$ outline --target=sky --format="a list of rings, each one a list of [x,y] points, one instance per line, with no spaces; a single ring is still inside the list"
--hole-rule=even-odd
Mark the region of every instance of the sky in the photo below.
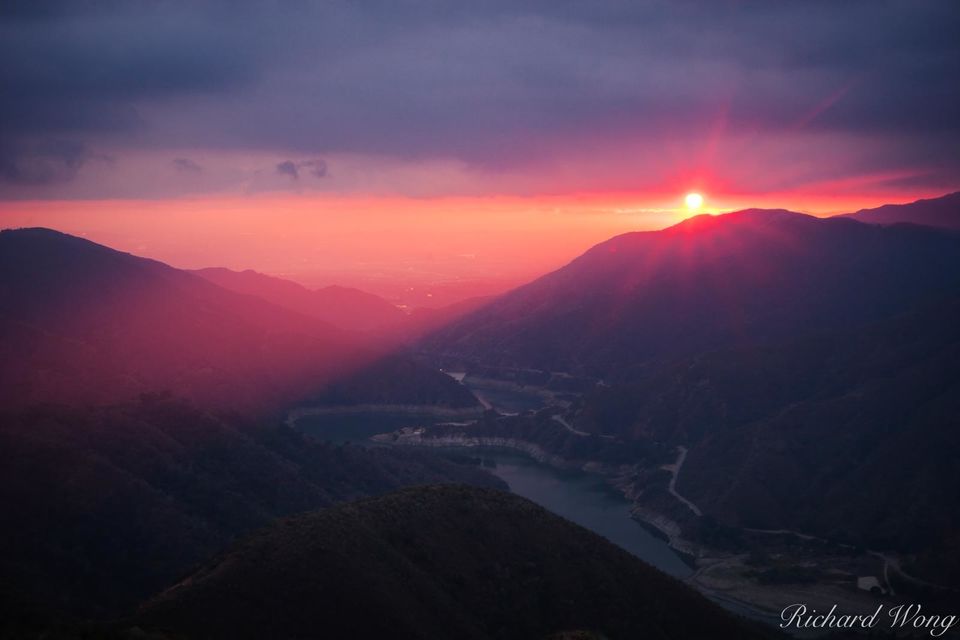
[[[564,263],[592,244],[619,232],[664,227],[692,213],[683,204],[687,192],[703,193],[707,212],[754,206],[782,207],[823,215],[957,191],[960,179],[960,4],[951,0],[858,1],[604,0],[577,3],[558,0],[285,2],[199,1],[5,1],[0,14],[0,226],[47,225],[185,267],[219,265],[285,274],[313,285],[344,281],[376,288],[377,279],[416,286],[448,280],[519,281]]]

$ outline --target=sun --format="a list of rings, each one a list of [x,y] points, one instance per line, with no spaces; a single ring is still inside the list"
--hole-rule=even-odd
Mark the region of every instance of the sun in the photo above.
[[[685,203],[687,208],[691,210],[697,210],[703,205],[704,199],[702,195],[695,192],[690,192],[685,197]]]

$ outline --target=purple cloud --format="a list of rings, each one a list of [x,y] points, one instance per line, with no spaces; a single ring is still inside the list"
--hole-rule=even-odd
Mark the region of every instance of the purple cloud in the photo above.
[[[88,149],[119,148],[153,153],[197,149],[242,153],[277,152],[282,158],[356,154],[416,161],[446,159],[486,171],[535,172],[564,158],[573,165],[567,174],[587,175],[591,157],[640,157],[680,140],[705,141],[722,134],[728,140],[790,138],[796,146],[771,151],[770,158],[825,154],[838,147],[864,149],[849,159],[849,171],[884,171],[919,163],[933,168],[939,182],[960,180],[960,83],[960,39],[955,38],[960,6],[952,2],[826,3],[604,1],[572,7],[545,1],[450,4],[445,2],[303,3],[282,11],[258,3],[209,1],[196,3],[12,3],[0,27],[0,81],[6,89],[0,112],[5,129],[0,145],[8,183],[47,139],[72,140]],[[304,170],[319,178],[327,174],[324,160],[280,161],[275,170],[296,180]],[[67,162],[65,170],[45,173],[67,181],[81,170]]]

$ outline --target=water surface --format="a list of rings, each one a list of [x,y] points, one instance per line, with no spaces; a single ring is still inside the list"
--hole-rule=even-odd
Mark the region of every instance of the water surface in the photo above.
[[[559,515],[599,534],[650,564],[675,577],[687,577],[692,571],[668,545],[630,517],[630,503],[618,492],[606,484],[600,476],[583,472],[561,471],[519,454],[484,449],[474,454],[495,465],[489,470],[508,483],[511,491],[536,503]],[[370,436],[406,427],[442,422],[450,419],[427,415],[365,413],[344,415],[331,414],[306,416],[296,422],[297,428],[320,439],[341,442],[351,441],[367,444]]]
[[[496,467],[490,470],[509,484],[511,491],[532,501],[559,515],[599,534],[650,564],[669,574],[679,578],[688,576],[693,572],[663,540],[653,535],[630,517],[630,503],[617,491],[605,483],[601,477],[589,473],[560,471],[522,456],[506,453],[485,453],[482,457],[496,462]]]
[[[557,514],[602,536],[651,565],[677,578],[684,578],[692,575],[692,570],[664,540],[652,534],[630,516],[630,503],[598,475],[581,472],[559,470],[514,452],[489,449],[470,449],[471,455],[481,458],[489,470],[507,483],[511,491],[532,501]],[[367,446],[378,446],[367,438],[404,427],[446,422],[450,419],[427,414],[362,413],[362,414],[305,416],[295,423],[298,429],[315,437],[340,443],[350,441]],[[780,619],[743,604],[706,593],[708,597],[734,613],[775,625]],[[464,453],[464,447],[437,451]]]

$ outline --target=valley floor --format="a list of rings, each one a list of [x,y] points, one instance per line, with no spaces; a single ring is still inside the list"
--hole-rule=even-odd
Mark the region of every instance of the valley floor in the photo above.
[[[888,575],[892,557],[853,548],[789,531],[742,531],[748,551],[715,549],[688,538],[684,532],[689,528],[677,522],[702,518],[702,508],[677,490],[677,482],[686,461],[686,448],[678,448],[676,461],[657,467],[669,473],[663,493],[672,497],[675,505],[645,504],[637,489],[626,480],[629,473],[601,462],[571,461],[546,450],[537,443],[518,438],[486,437],[465,434],[470,425],[456,423],[462,433],[434,438],[423,429],[411,426],[374,438],[379,442],[399,446],[458,448],[479,452],[486,450],[509,450],[558,469],[577,469],[597,475],[632,503],[631,516],[661,533],[669,541],[669,545],[693,566],[693,573],[684,579],[687,583],[735,612],[774,624],[785,606],[800,602],[823,612],[836,604],[838,610],[850,613],[871,613],[881,604],[893,605],[897,600]],[[479,381],[486,405],[506,415],[515,415],[518,410],[553,404],[551,394],[544,390],[493,381]],[[558,415],[551,418],[558,428],[574,435],[587,436]],[[885,594],[872,593],[858,586],[858,580],[875,578]],[[506,400],[507,406],[498,406],[494,398]],[[460,379],[469,387],[471,381]]]
[[[667,514],[636,506],[631,511],[633,517],[661,533],[668,541],[669,546],[693,565],[694,573],[683,580],[714,600],[734,611],[766,622],[775,623],[784,607],[800,601],[815,609],[827,610],[836,603],[839,610],[854,613],[872,613],[879,603],[889,601],[857,588],[857,577],[882,573],[882,563],[868,554],[851,555],[813,550],[787,541],[757,543],[758,548],[766,549],[761,560],[750,553],[722,551],[708,548],[683,537],[682,530]],[[541,464],[569,471],[571,466],[561,458],[545,453],[534,443],[512,440],[461,439],[445,438],[430,442],[418,437],[416,431],[406,431],[392,445],[434,447],[446,449],[459,448],[481,455],[484,450],[497,451],[509,450],[527,456]],[[599,463],[581,469],[585,472],[604,476],[611,486],[616,486],[616,480]],[[789,574],[800,568],[797,582],[792,582]],[[770,576],[776,583],[764,582],[764,576]],[[387,438],[379,438],[379,442],[387,442]]]

